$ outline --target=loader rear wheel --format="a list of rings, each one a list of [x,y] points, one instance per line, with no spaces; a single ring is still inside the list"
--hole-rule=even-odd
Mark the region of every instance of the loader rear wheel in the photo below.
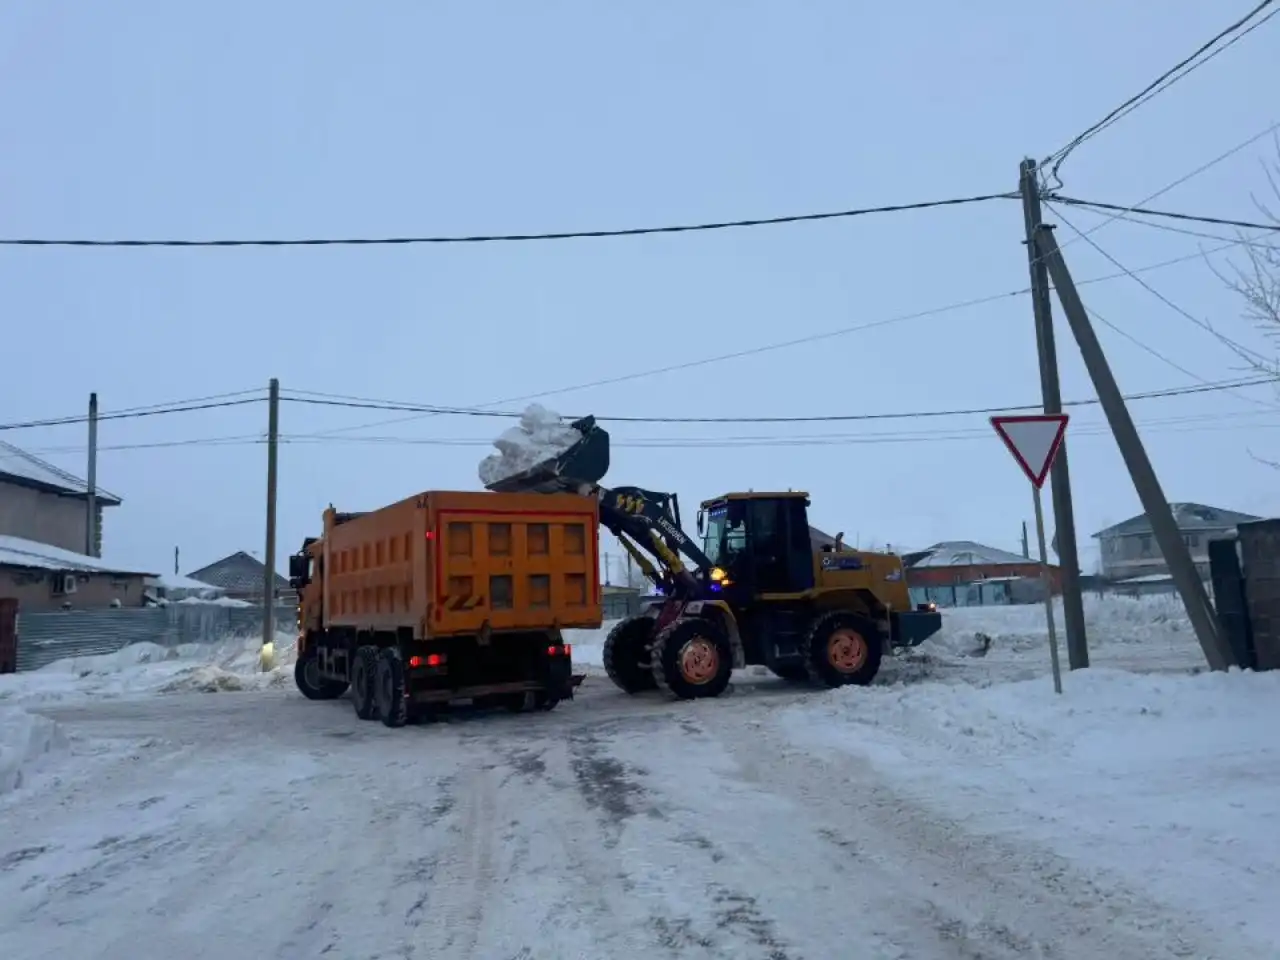
[[[835,611],[819,617],[814,623],[806,639],[805,664],[811,679],[828,687],[870,684],[878,672],[883,654],[883,643],[877,625],[867,618],[844,611]]]
[[[637,616],[622,620],[612,628],[605,640],[602,651],[602,662],[609,679],[620,689],[629,694],[633,694],[656,689],[657,685],[650,660],[649,645],[653,633],[654,619],[646,616]]]
[[[392,646],[381,650],[377,660],[375,696],[377,715],[385,726],[394,728],[403,727],[409,720],[409,703],[406,697],[406,678],[404,664],[399,650]]]
[[[712,698],[721,695],[728,686],[732,674],[733,652],[728,639],[716,625],[707,619],[695,617],[677,620],[659,632],[652,649],[652,674],[658,687],[680,699]]]
[[[367,645],[357,648],[352,664],[350,687],[353,706],[357,717],[362,720],[368,720],[374,718],[376,707],[374,696],[374,683],[377,666],[377,648]]]
[[[312,700],[329,700],[338,698],[348,689],[348,683],[344,681],[327,679],[320,675],[318,657],[315,648],[310,648],[296,660],[294,674],[295,684],[306,698]]]

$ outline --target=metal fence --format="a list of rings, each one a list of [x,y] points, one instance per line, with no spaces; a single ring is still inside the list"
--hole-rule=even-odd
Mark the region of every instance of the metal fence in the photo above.
[[[148,642],[167,647],[190,643],[212,643],[231,638],[261,635],[263,611],[256,607],[227,607],[214,604],[181,604],[150,608],[131,608],[18,614],[17,668],[19,672],[33,670],[64,658],[109,654],[135,643]],[[275,614],[277,629],[291,630],[295,619],[296,607],[277,607]]]

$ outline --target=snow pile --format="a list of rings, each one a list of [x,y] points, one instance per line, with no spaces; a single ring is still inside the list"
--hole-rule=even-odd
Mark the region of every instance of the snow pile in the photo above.
[[[1266,827],[1280,807],[1280,674],[1245,673],[1149,676],[1096,667],[1064,676],[1065,695],[1055,696],[1047,678],[980,688],[965,684],[937,684],[840,690],[784,712],[780,721],[790,738],[823,755],[835,750],[854,755],[889,776],[905,792],[971,829],[1037,843],[1089,870],[1124,878],[1129,884],[1184,910],[1219,917],[1280,951],[1280,916],[1273,908],[1274,891],[1280,888],[1280,833]]]
[[[65,752],[70,744],[61,726],[49,719],[15,707],[0,707],[0,797],[21,788],[32,773],[44,766],[51,756]]]
[[[185,605],[210,605],[235,608],[243,608],[252,607],[258,605],[247,601],[224,596],[206,597],[191,596],[174,602]]]
[[[1176,596],[1130,597],[1088,594],[1083,598],[1087,639],[1094,662],[1134,668],[1144,661],[1154,668],[1203,666],[1204,660],[1182,604]],[[942,630],[919,647],[919,652],[945,661],[952,658],[982,656],[993,662],[1048,664],[1048,635],[1044,604],[1024,605],[942,608]],[[1055,622],[1065,657],[1065,628],[1061,599],[1055,600]]]
[[[94,698],[118,698],[185,691],[204,692],[262,689],[291,683],[296,652],[293,634],[277,634],[275,646],[276,668],[263,674],[258,666],[261,647],[259,638],[237,638],[214,644],[186,644],[171,648],[145,642],[133,644],[111,654],[61,659],[39,670],[0,677],[0,703],[33,703]]]
[[[517,425],[502,433],[493,443],[499,452],[488,456],[479,464],[479,476],[482,483],[487,486],[530,469],[547,459],[558,457],[582,439],[582,434],[564,422],[560,415],[536,403],[526,408]]]

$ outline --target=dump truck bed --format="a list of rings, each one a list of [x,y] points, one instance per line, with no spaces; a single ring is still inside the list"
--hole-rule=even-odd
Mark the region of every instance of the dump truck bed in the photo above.
[[[602,619],[598,557],[598,504],[593,497],[565,494],[429,491],[362,515],[326,512],[325,536],[315,547],[320,550],[324,574],[324,626],[380,631],[412,630],[414,639],[475,634],[487,627],[493,631],[528,631],[598,627]]]

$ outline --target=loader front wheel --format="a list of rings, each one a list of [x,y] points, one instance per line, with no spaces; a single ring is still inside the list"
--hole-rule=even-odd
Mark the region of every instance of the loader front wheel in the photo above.
[[[362,720],[368,720],[374,718],[376,707],[374,696],[374,684],[377,666],[377,648],[365,644],[357,649],[352,663],[350,687],[353,706],[357,717]]]
[[[385,726],[394,728],[403,727],[409,720],[409,703],[406,697],[406,678],[404,664],[399,650],[394,647],[388,647],[381,650],[378,657],[375,690],[375,699],[377,716]]]
[[[842,611],[835,611],[819,617],[814,623],[806,639],[805,664],[812,679],[828,687],[837,687],[845,685],[869,685],[878,673],[883,653],[883,641],[875,623],[862,616]]]
[[[619,688],[630,695],[658,688],[650,661],[649,644],[652,638],[654,619],[646,616],[637,616],[625,619],[616,624],[605,639],[602,651],[602,661],[608,677]]]
[[[310,648],[296,660],[294,674],[295,684],[306,698],[312,700],[331,700],[341,696],[348,689],[348,684],[344,681],[325,679],[320,675],[318,658],[315,648]]]
[[[716,625],[707,619],[693,617],[677,620],[659,632],[652,649],[652,673],[657,686],[679,699],[711,698],[720,696],[728,686],[732,674],[733,652],[728,639]]]

